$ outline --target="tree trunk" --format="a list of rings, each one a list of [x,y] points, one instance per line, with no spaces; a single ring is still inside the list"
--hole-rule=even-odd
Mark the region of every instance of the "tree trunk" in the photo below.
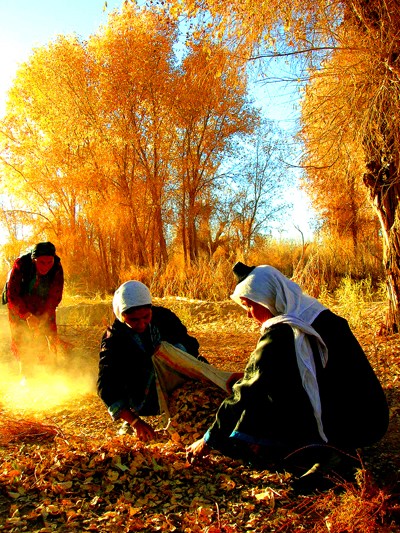
[[[387,279],[387,285],[389,304],[389,308],[386,323],[386,328],[387,332],[391,333],[400,331],[400,193],[399,172],[393,163],[385,167],[379,162],[373,161],[368,164],[369,172],[364,175],[364,182],[368,189],[372,201],[380,221],[383,241],[383,263]]]
[[[154,214],[155,224],[155,229],[157,237],[157,242],[153,243],[158,250],[159,254],[158,255],[158,259],[159,265],[163,265],[167,264],[168,260],[168,254],[167,245],[164,232],[164,224],[162,214],[162,207],[160,203],[156,207],[155,216]]]
[[[189,250],[189,256],[191,264],[197,261],[198,257],[198,244],[196,223],[195,202],[194,197],[189,197],[189,207],[187,215],[188,244]]]

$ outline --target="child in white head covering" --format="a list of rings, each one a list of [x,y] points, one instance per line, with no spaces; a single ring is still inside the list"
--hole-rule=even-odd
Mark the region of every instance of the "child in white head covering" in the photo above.
[[[124,322],[123,315],[128,309],[140,307],[151,307],[152,303],[152,297],[149,288],[141,282],[132,280],[124,283],[115,291],[113,298],[113,311],[118,320]]]
[[[129,427],[134,429],[138,437],[144,441],[154,438],[154,430],[141,416],[153,416],[160,413],[160,408],[157,391],[155,370],[152,357],[163,340],[201,360],[206,361],[199,354],[199,343],[194,337],[188,334],[187,329],[174,312],[162,306],[153,306],[151,293],[148,287],[139,281],[131,280],[122,284],[115,292],[113,299],[113,308],[116,319],[103,335],[101,346],[97,389],[99,395],[107,407],[110,414],[114,420],[123,419]]]

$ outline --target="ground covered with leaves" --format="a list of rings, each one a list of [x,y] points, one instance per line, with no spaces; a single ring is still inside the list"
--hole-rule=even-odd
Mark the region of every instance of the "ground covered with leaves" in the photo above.
[[[185,447],[203,434],[225,394],[210,385],[189,383],[174,393],[171,408],[172,418],[167,426],[160,416],[151,420],[158,428],[156,441],[144,445],[131,435],[121,435],[94,391],[100,338],[103,327],[98,321],[81,323],[75,317],[73,324],[60,319],[62,336],[75,344],[74,348],[49,372],[22,383],[17,378],[5,338],[0,356],[2,372],[0,409],[0,531],[41,533],[70,531],[133,532],[171,531],[192,533],[281,532],[400,532],[400,378],[400,336],[376,337],[373,329],[356,333],[385,388],[390,406],[391,419],[388,433],[380,443],[363,451],[361,467],[354,483],[337,478],[332,489],[310,494],[300,494],[294,490],[292,474],[285,471],[257,470],[215,452],[194,466],[186,462]],[[200,342],[202,354],[213,364],[226,370],[241,371],[257,341],[258,331],[232,304],[212,304],[175,300],[173,307]]]

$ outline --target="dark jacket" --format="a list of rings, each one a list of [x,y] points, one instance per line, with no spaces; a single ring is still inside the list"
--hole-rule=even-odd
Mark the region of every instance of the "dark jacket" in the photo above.
[[[137,335],[127,325],[116,319],[110,328],[108,327],[102,338],[101,345],[97,388],[99,396],[104,402],[113,418],[118,418],[119,411],[123,408],[129,408],[142,415],[153,415],[159,413],[159,409],[155,385],[155,377],[152,356],[162,340],[179,347],[199,359],[205,361],[199,354],[199,343],[195,338],[189,335],[186,328],[175,314],[168,309],[160,306],[152,306],[152,319],[144,334]]]
[[[277,324],[265,330],[247,364],[244,377],[234,387],[234,394],[223,402],[218,411],[215,421],[206,434],[206,440],[212,448],[223,449],[229,436],[249,442],[269,446],[282,446],[288,450],[309,444],[322,443],[309,399],[302,385],[296,359],[293,332],[288,324]],[[323,369],[316,347],[313,346],[322,411],[323,428],[329,444],[345,448],[363,447],[378,441],[386,432],[388,425],[388,407],[383,390],[361,347],[351,331],[346,320],[326,310],[317,317],[313,324],[314,329],[320,334],[328,349],[328,363]]]
[[[47,274],[42,276],[37,275],[35,264],[31,257],[30,252],[16,259],[12,268],[7,285],[7,305],[13,316],[20,317],[29,312],[36,316],[40,316],[44,314],[51,316],[55,316],[55,310],[61,301],[63,292],[64,280],[63,269],[59,257],[55,256],[53,266]]]

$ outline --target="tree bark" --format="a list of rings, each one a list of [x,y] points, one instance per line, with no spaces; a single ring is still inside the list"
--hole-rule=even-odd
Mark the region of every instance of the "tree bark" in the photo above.
[[[384,168],[380,162],[374,161],[368,164],[369,172],[364,175],[364,182],[368,189],[371,199],[380,221],[383,243],[383,263],[387,279],[387,287],[389,304],[389,308],[386,323],[386,328],[387,332],[392,333],[400,331],[400,193],[399,170],[392,164]]]

